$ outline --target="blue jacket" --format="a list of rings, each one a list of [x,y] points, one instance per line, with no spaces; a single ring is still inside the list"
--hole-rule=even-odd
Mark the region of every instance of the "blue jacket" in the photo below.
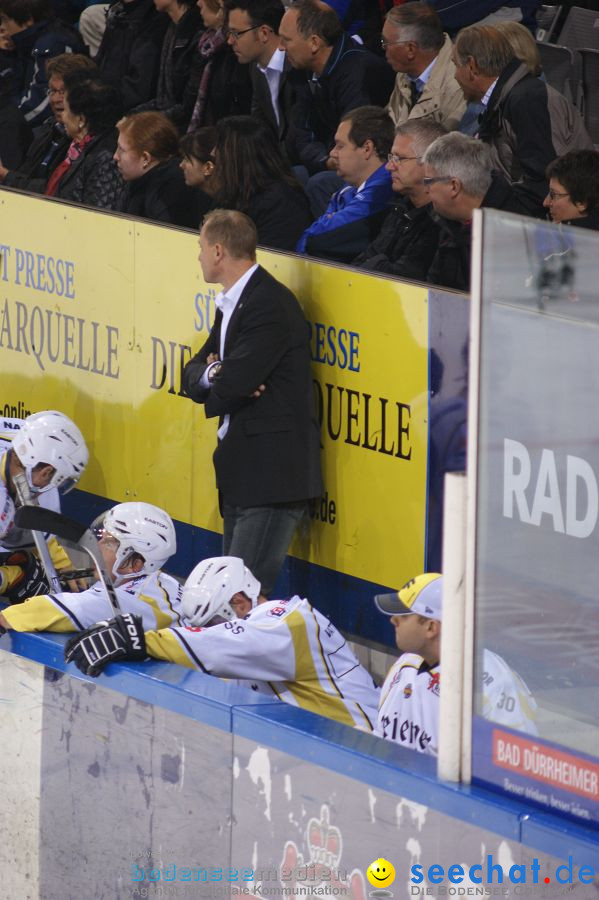
[[[326,212],[304,232],[297,245],[297,251],[342,262],[350,262],[359,254],[363,252],[379,231],[384,217],[389,212],[389,204],[392,198],[391,175],[382,164],[368,179],[360,193],[355,187],[347,186],[336,192],[332,197]]]

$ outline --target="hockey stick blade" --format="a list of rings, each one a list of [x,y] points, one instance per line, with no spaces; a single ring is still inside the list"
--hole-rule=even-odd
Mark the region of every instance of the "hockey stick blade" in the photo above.
[[[17,526],[26,529],[45,532],[70,541],[77,544],[88,529],[80,523],[61,514],[43,507],[26,505],[16,509],[15,520]]]
[[[36,506],[22,506],[16,511],[15,522],[19,527],[29,529],[33,531],[42,531],[76,544],[88,554],[93,561],[114,613],[118,616],[122,612],[110,573],[106,569],[98,543],[94,535],[87,527],[76,521],[55,511]]]

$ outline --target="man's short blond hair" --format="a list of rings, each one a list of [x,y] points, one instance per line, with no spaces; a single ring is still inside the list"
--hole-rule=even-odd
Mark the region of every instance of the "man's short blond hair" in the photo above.
[[[207,213],[203,220],[202,231],[207,241],[212,245],[219,243],[225,248],[230,256],[235,259],[248,259],[255,261],[256,255],[257,235],[256,226],[250,217],[237,210],[216,209]]]

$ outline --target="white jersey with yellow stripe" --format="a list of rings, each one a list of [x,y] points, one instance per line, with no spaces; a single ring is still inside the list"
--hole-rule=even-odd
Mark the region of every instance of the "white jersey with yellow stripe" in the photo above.
[[[294,706],[326,716],[343,723],[371,731],[376,718],[379,691],[368,672],[361,666],[344,638],[331,622],[305,599],[295,596],[288,599],[268,601],[260,604],[243,620],[237,619],[205,629],[175,628],[145,634],[147,652],[153,657],[168,660],[218,676],[235,679],[258,690],[265,691]]]
[[[79,593],[68,592],[31,597],[23,603],[8,607],[2,612],[11,629],[22,632],[39,631],[70,632],[86,629],[101,620],[111,619],[114,613],[101,583],[97,582],[87,590]],[[182,622],[181,605],[181,586],[175,578],[160,571],[138,576],[117,587],[116,591],[119,603],[123,612],[129,612],[142,618],[144,630],[162,629]]]
[[[418,751],[433,755],[438,753],[440,678],[440,665],[430,667],[419,655],[406,653],[401,655],[391,668],[383,684],[375,732],[382,737]],[[533,735],[538,734],[535,722],[537,706],[524,681],[508,665],[501,657],[485,648],[483,652],[483,673],[482,677],[483,699],[482,715],[490,720]]]
[[[386,739],[427,754],[437,755],[438,747],[439,666],[430,667],[418,654],[405,653],[400,656],[392,666],[387,675],[382,687],[375,733]]]

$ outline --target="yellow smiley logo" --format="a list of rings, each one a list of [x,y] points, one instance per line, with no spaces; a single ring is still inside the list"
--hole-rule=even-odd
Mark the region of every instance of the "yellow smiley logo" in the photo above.
[[[395,878],[395,870],[393,865],[387,860],[383,858],[379,858],[371,863],[366,872],[367,879],[373,887],[386,887],[392,884]]]

